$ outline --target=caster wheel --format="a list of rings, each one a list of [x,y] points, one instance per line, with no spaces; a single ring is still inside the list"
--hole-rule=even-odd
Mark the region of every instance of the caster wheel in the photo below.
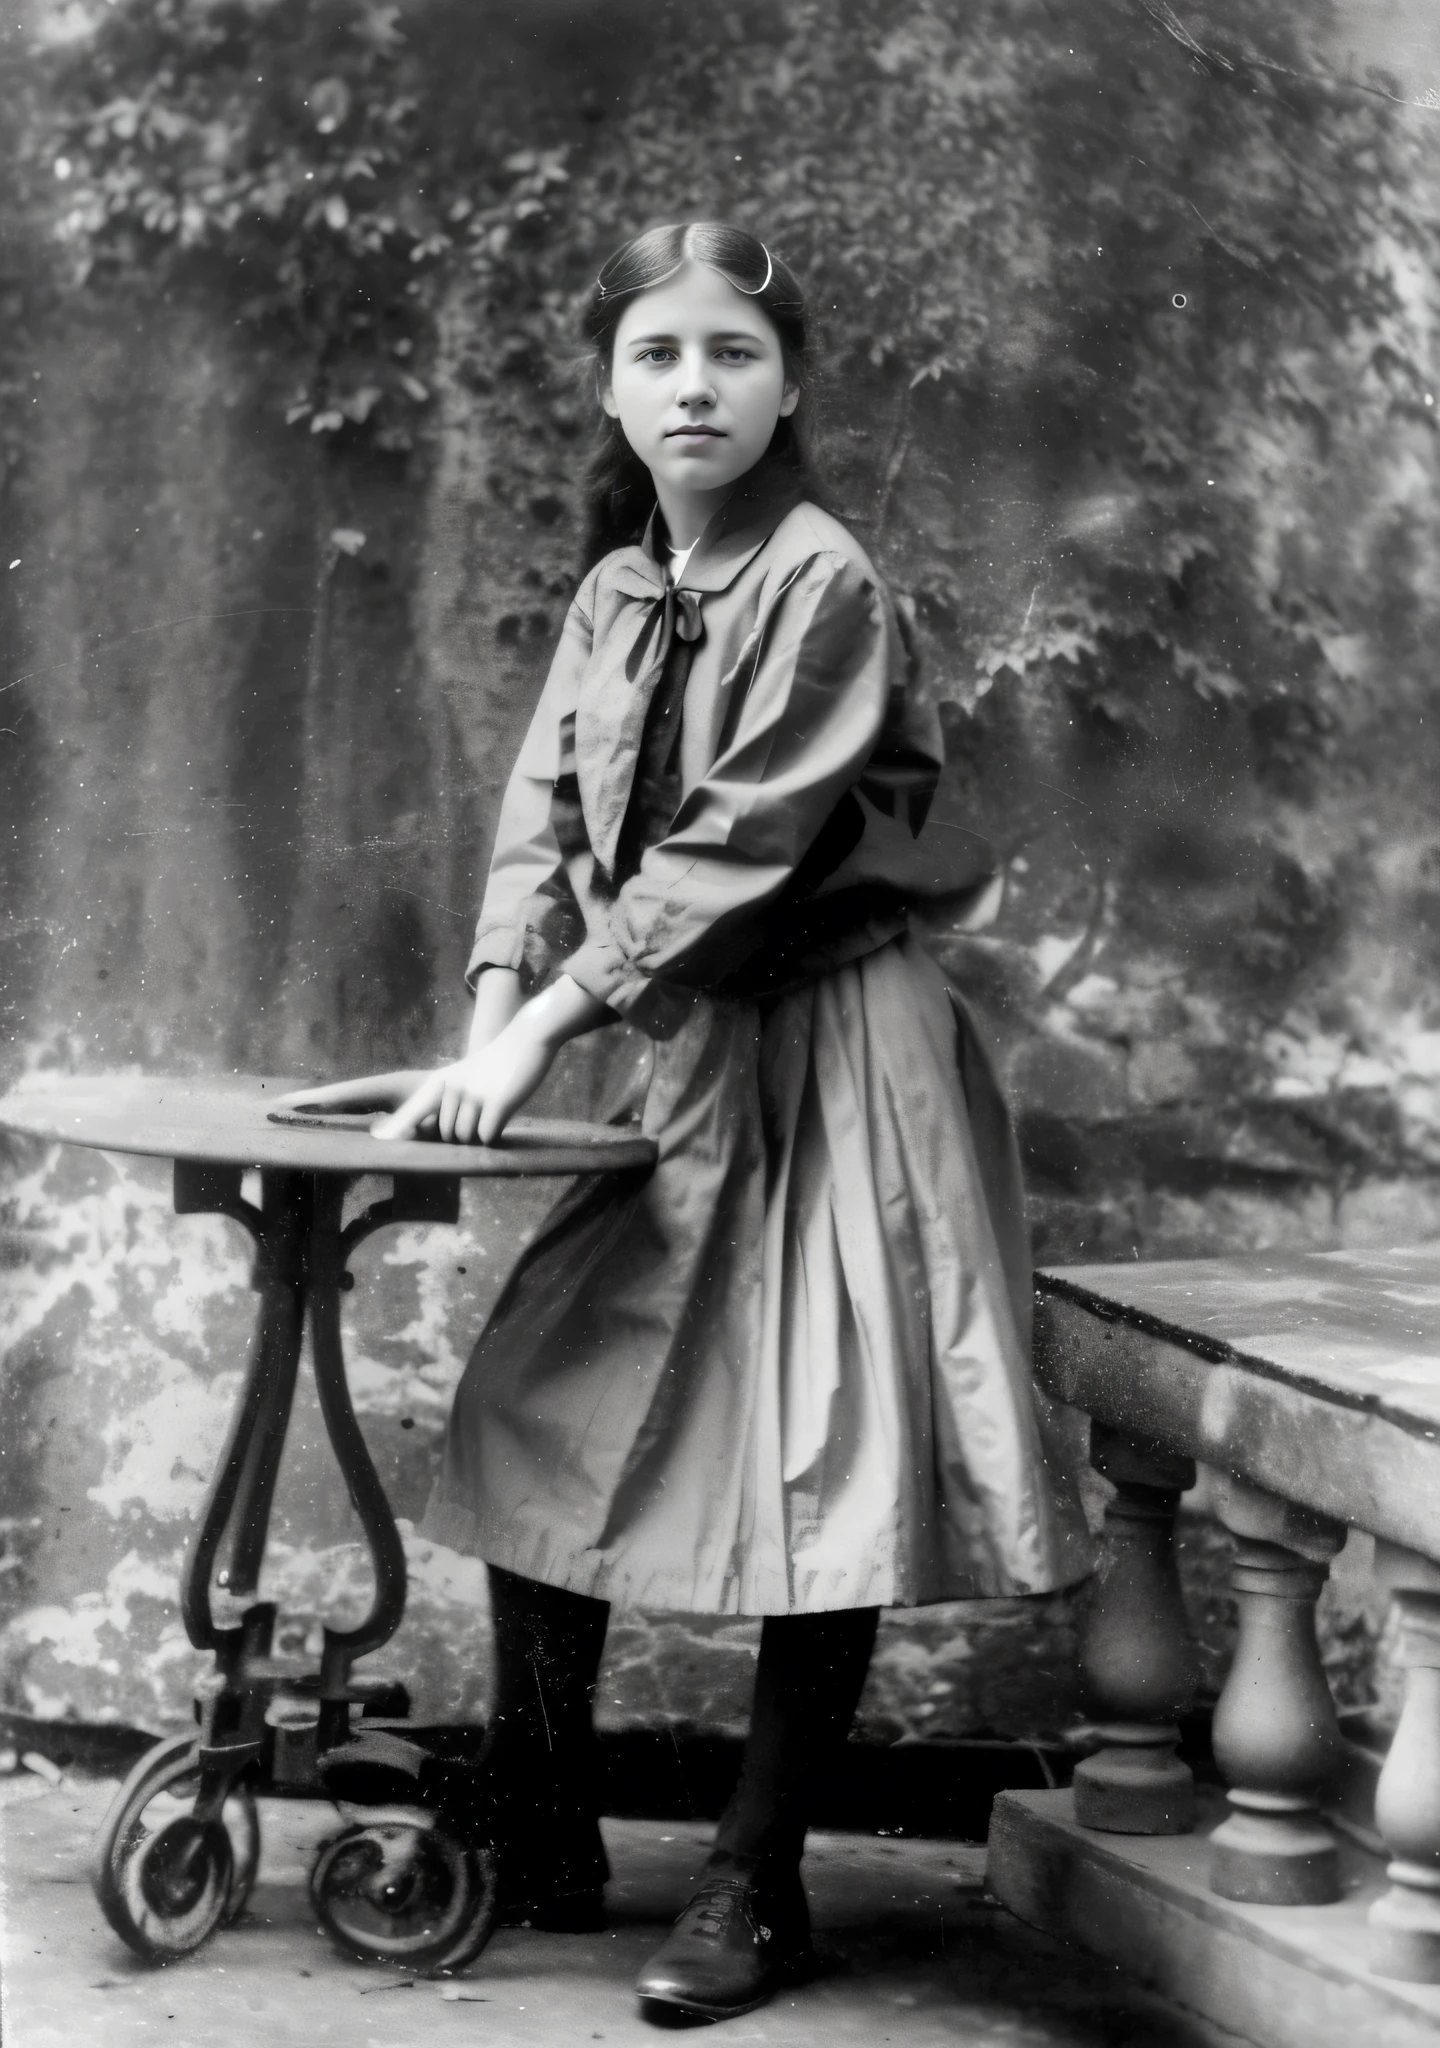
[[[198,1791],[194,1737],[181,1735],[165,1740],[141,1758],[121,1788],[103,1824],[96,1851],[94,1881],[96,1895],[110,1925],[135,1953],[153,1961],[170,1961],[195,1950],[219,1924],[234,1917],[243,1906],[258,1864],[259,1834],[253,1797],[245,1788],[227,1800],[227,1818],[236,1829],[236,1840],[221,1820],[200,1820],[187,1810]]]
[[[496,1872],[493,1851],[466,1847],[438,1826],[391,1818],[355,1825],[325,1847],[311,1873],[310,1894],[317,1915],[337,1949],[353,1959],[410,1968],[428,1976],[458,1971],[480,1954],[495,1923]]]

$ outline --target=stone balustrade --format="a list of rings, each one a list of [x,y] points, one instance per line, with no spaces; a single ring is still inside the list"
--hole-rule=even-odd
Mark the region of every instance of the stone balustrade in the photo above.
[[[1210,1895],[1246,1906],[1345,1909],[1340,1846],[1323,1810],[1345,1750],[1316,1642],[1315,1604],[1350,1527],[1376,1537],[1376,1574],[1393,1603],[1391,1631],[1406,1678],[1402,1713],[1374,1795],[1374,1829],[1391,1858],[1368,1911],[1368,1968],[1374,1979],[1440,1986],[1440,1244],[1378,1254],[1267,1254],[1235,1259],[1057,1270],[1038,1275],[1036,1369],[1050,1393],[1090,1415],[1092,1464],[1113,1484],[1082,1652],[1093,1751],[1076,1770],[1072,1820],[1102,1847],[1106,1838],[1173,1835],[1191,1827],[1195,1793],[1176,1751],[1177,1723],[1192,1696],[1194,1659],[1171,1549],[1176,1512],[1198,1466],[1208,1467],[1209,1503],[1236,1540],[1231,1583],[1238,1610],[1238,1640],[1213,1719],[1213,1756],[1228,1793],[1228,1810],[1202,1851]]]
[[[1074,1778],[1076,1818],[1100,1830],[1146,1834],[1183,1833],[1194,1825],[1193,1773],[1177,1756],[1180,1716],[1193,1703],[1196,1659],[1186,1623],[1173,1550],[1173,1530],[1182,1492],[1195,1484],[1194,1461],[1144,1448],[1095,1420],[1091,1432],[1091,1461],[1116,1490],[1106,1509],[1100,1561],[1081,1646],[1082,1676],[1089,1698],[1101,1716],[1089,1731],[1101,1745],[1077,1765]]]
[[[1376,1789],[1375,1828],[1394,1856],[1386,1872],[1391,1889],[1371,1906],[1372,1966],[1378,1972],[1417,1982],[1440,1983],[1440,1565],[1383,1543],[1377,1546],[1376,1573],[1390,1594],[1398,1627],[1398,1654],[1406,1676],[1400,1718]]]

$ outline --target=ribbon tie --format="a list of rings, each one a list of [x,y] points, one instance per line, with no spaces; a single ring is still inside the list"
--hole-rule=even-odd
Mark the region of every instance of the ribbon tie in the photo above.
[[[676,607],[674,630],[676,637],[687,643],[697,643],[703,632],[700,592],[684,589],[673,589],[667,592],[667,601],[673,595]]]
[[[700,593],[666,584],[662,590],[634,575],[622,587],[629,601],[597,643],[579,684],[575,725],[576,774],[587,837],[597,865],[613,878],[620,838],[633,787],[647,715],[676,639],[693,646],[704,635]]]

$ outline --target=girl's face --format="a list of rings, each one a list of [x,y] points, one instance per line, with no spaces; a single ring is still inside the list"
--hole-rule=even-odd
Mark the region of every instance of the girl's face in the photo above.
[[[663,510],[669,497],[691,499],[724,489],[746,474],[766,452],[778,419],[795,411],[800,388],[787,378],[779,335],[761,306],[703,263],[687,262],[672,277],[636,295],[623,314],[615,334],[610,379],[602,398],[606,413],[617,419],[632,450],[653,474]]]

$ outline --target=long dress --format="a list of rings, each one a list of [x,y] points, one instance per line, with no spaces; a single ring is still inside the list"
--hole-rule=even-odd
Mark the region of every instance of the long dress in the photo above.
[[[529,981],[562,970],[644,1028],[652,1045],[641,1127],[659,1146],[654,1173],[576,1181],[517,1263],[458,1388],[426,1533],[523,1575],[628,1605],[727,1614],[776,1614],[1048,1591],[1089,1569],[1088,1537],[1055,1419],[1028,1363],[1031,1280],[1019,1169],[1008,1114],[961,1002],[906,925],[927,870],[918,825],[940,764],[934,719],[915,698],[884,588],[844,527],[771,485],[739,495],[701,539],[675,592],[653,540],[606,558],[582,588],[509,789],[471,965],[515,965]],[[940,882],[957,896],[984,874],[975,858]]]

